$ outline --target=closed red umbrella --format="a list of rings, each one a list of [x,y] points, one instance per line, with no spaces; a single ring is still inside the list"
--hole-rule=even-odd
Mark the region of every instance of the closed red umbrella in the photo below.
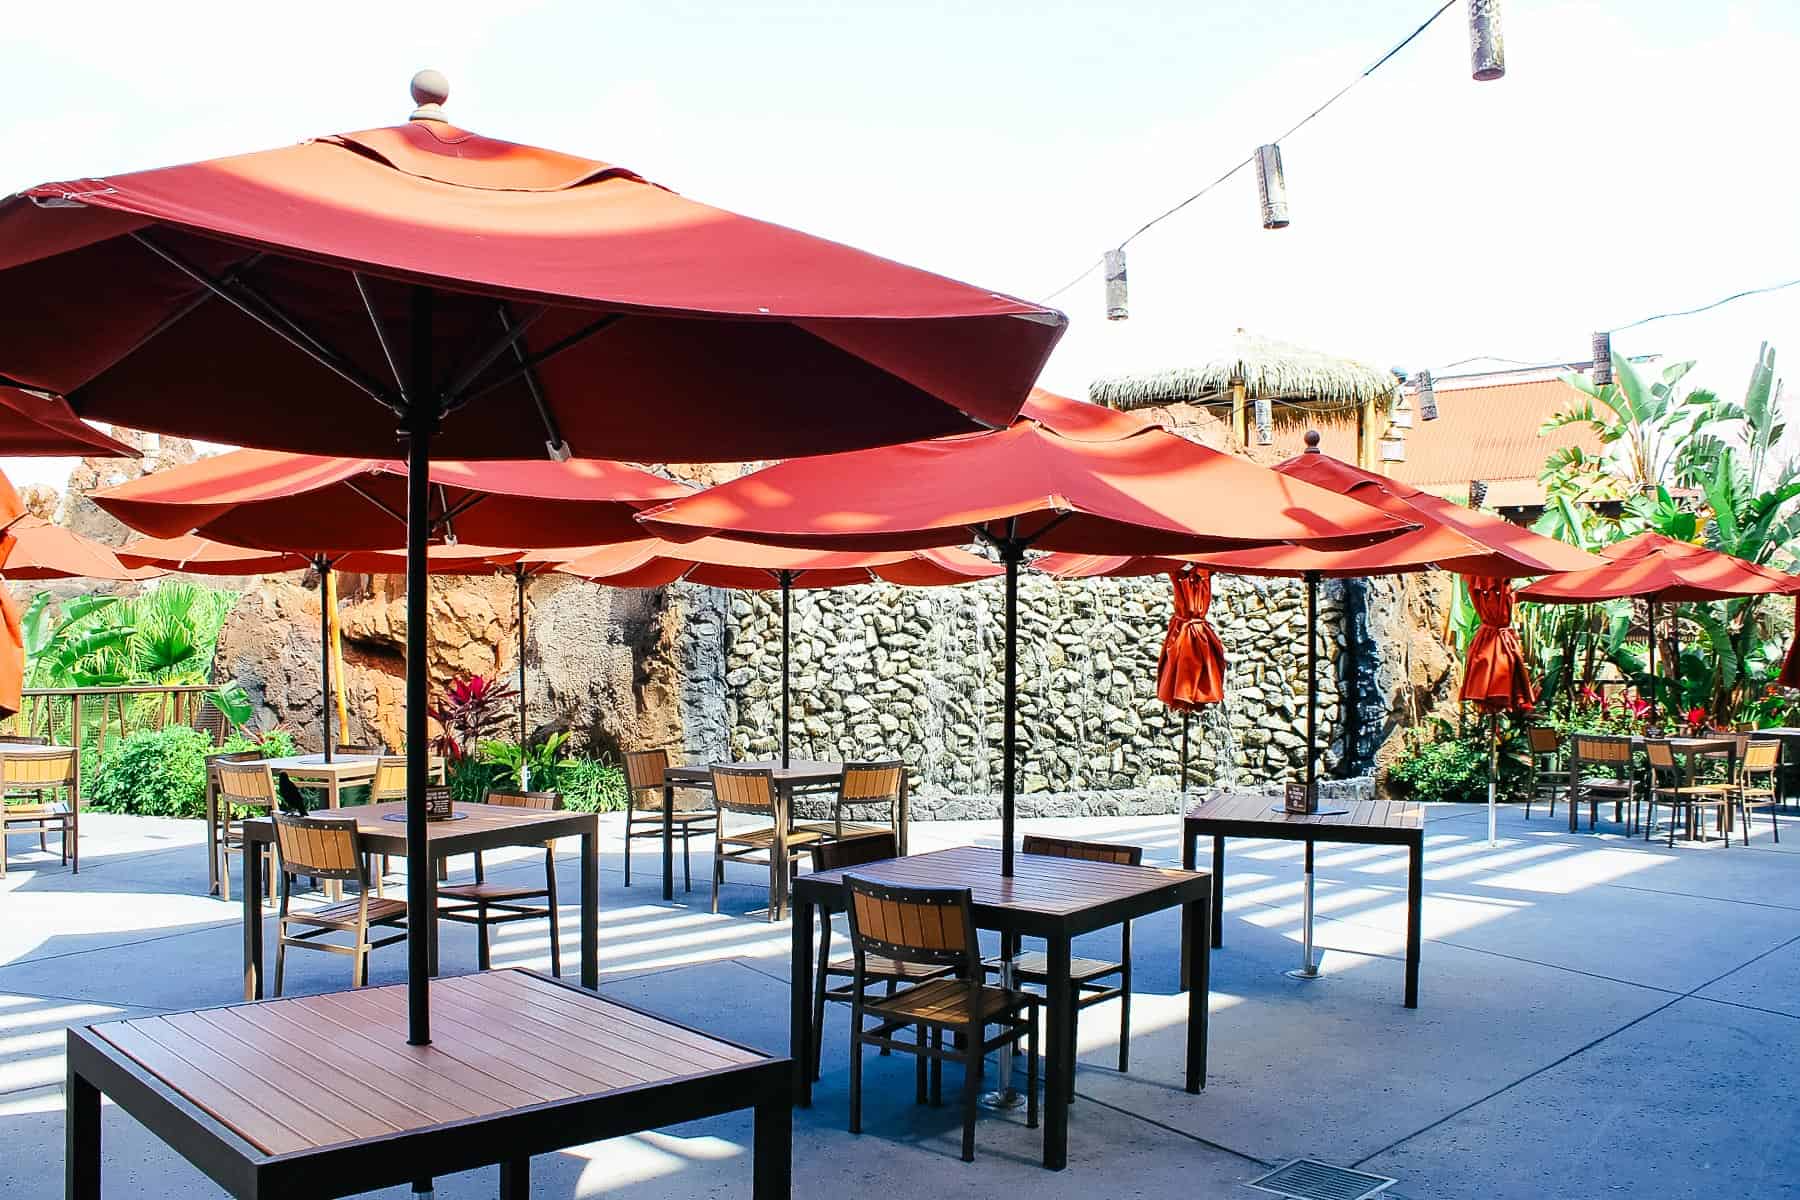
[[[1060,313],[682,198],[619,166],[477,136],[445,121],[443,77],[422,71],[412,88],[419,107],[409,123],[187,166],[44,185],[0,203],[0,380],[60,396],[76,415],[210,440],[322,454],[387,457],[397,429],[406,445],[408,840],[408,902],[417,913],[430,909],[427,831],[426,559],[433,453],[471,459],[551,455],[651,461],[738,461],[866,446],[998,425],[1012,418],[1067,322]],[[408,927],[409,1042],[429,1043],[426,921]]]
[[[1800,595],[1796,595],[1796,610],[1795,633],[1777,681],[1780,686],[1788,688],[1800,688]]]
[[[959,549],[865,553],[793,550],[713,537],[680,544],[654,538],[599,549],[556,566],[558,571],[617,587],[653,587],[684,580],[714,587],[739,590],[781,590],[782,643],[781,754],[784,767],[790,758],[790,641],[791,593],[794,588],[836,587],[884,581],[909,586],[942,586],[995,577],[1002,569],[984,558]]]
[[[1516,630],[1512,626],[1515,598],[1514,588],[1508,579],[1472,577],[1466,583],[1479,624],[1470,641],[1459,699],[1476,705],[1483,712],[1530,710],[1537,701],[1538,691],[1530,677]]]
[[[21,613],[8,588],[0,587],[0,718],[10,717],[21,710],[25,655]],[[4,474],[0,472],[0,565],[5,563],[16,543],[16,537],[8,527],[25,512],[24,505],[16,490]]]
[[[1194,568],[1170,571],[1173,599],[1171,621],[1159,656],[1157,694],[1162,703],[1182,713],[1181,770],[1181,791],[1187,791],[1189,724],[1190,713],[1203,706],[1223,702],[1226,665],[1223,642],[1207,618],[1213,592],[1211,571]]]
[[[1332,493],[1148,426],[1127,432],[1105,409],[1087,415],[1079,402],[1059,398],[1002,430],[860,452],[790,460],[643,513],[645,523],[676,538],[726,532],[734,539],[818,549],[882,550],[952,546],[977,538],[995,547],[1007,572],[1002,807],[1004,872],[1012,871],[1016,729],[1017,577],[1026,553],[1031,548],[1090,554],[1155,554],[1243,548],[1282,540],[1329,545],[1363,544],[1403,531],[1411,525]]]

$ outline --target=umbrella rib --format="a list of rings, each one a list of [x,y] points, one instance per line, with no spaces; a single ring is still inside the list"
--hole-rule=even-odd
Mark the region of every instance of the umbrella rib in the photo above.
[[[400,411],[394,399],[350,362],[308,331],[265,296],[240,278],[230,280],[230,286],[196,267],[140,231],[129,235],[158,257],[210,291],[359,390],[391,409]]]
[[[511,349],[516,360],[521,365],[523,380],[548,434],[547,445],[554,456],[559,448],[566,453],[567,448],[559,426],[543,394],[540,381],[535,368],[527,363],[528,357],[522,339],[513,341]],[[503,302],[498,307],[498,314],[502,327],[506,328],[511,319],[509,306]]]
[[[204,304],[214,298],[215,292],[209,289],[200,292],[187,303],[165,318],[115,359],[115,363],[124,361],[180,322]],[[243,273],[253,268],[267,256],[265,252],[260,252],[232,266],[220,279],[221,284],[228,286],[237,282]]]
[[[384,326],[375,308],[367,287],[366,279],[361,272],[352,272],[352,276],[379,345],[395,382],[396,389],[402,400],[410,405],[410,398],[393,349]]]
[[[502,318],[503,336],[497,340],[472,363],[455,377],[445,390],[443,399],[447,413],[457,406],[458,399],[488,367],[510,348],[514,347],[530,327],[548,311],[547,306],[540,306],[514,325]]]
[[[530,356],[520,359],[518,366],[458,400],[458,407],[480,398],[497,389],[510,383],[555,356],[622,320],[626,313],[608,313]]]
[[[345,480],[345,486],[351,491],[392,519],[404,525],[405,521],[405,516],[365,489],[353,480]]]

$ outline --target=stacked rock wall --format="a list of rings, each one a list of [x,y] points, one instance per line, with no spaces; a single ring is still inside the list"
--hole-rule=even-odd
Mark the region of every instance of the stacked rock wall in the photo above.
[[[915,795],[928,811],[934,798],[955,796],[967,805],[998,790],[1002,721],[1003,588],[999,581],[922,591],[882,585],[793,593],[792,753],[859,760],[897,755],[910,764]],[[1068,581],[1030,575],[1022,581],[1019,635],[1020,789],[1025,795],[1109,792],[1126,805],[1135,789],[1172,796],[1179,777],[1181,718],[1155,699],[1156,664],[1171,608],[1166,578]],[[1211,616],[1227,648],[1229,668],[1226,702],[1191,719],[1190,784],[1244,786],[1297,776],[1303,769],[1305,723],[1305,591],[1298,581],[1219,578]],[[730,749],[737,757],[763,757],[778,752],[780,719],[779,594],[733,593],[726,602],[724,682]],[[1330,581],[1321,586],[1319,733],[1324,773],[1336,770],[1340,754],[1343,587]]]

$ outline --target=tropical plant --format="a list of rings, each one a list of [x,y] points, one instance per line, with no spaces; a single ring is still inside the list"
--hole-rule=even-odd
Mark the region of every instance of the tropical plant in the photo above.
[[[1434,717],[1423,726],[1408,732],[1401,752],[1388,767],[1386,778],[1389,787],[1402,796],[1422,802],[1456,801],[1473,802],[1486,800],[1489,774],[1489,728],[1487,722],[1471,723],[1460,733],[1453,723]],[[1502,715],[1495,724],[1499,739],[1496,761],[1497,793],[1502,800],[1522,796],[1531,784],[1529,749],[1525,733],[1527,719]]]
[[[211,703],[223,716],[232,730],[239,730],[249,723],[254,713],[254,703],[240,682],[234,680],[205,694],[205,701]]]
[[[493,777],[496,784],[518,789],[559,790],[560,778],[565,768],[574,764],[575,759],[563,752],[571,736],[565,731],[548,731],[523,746],[516,742],[500,739],[486,739],[479,744],[479,756],[482,761],[496,768]]]
[[[621,811],[627,807],[628,799],[624,775],[620,766],[609,759],[579,757],[568,761],[558,770],[557,787],[566,808],[589,812]]]
[[[84,804],[94,810],[152,816],[193,817],[204,816],[205,756],[213,749],[207,736],[187,726],[173,725],[162,729],[137,731],[125,737],[114,751],[95,767],[93,777],[84,783]]]
[[[38,592],[27,605],[21,626],[29,666],[26,677],[31,687],[70,687],[115,685],[126,682],[119,670],[124,660],[119,656],[134,631],[124,624],[99,620],[119,602],[115,596],[80,596],[57,606],[48,592]]]
[[[136,597],[94,595],[77,597],[58,604],[47,591],[36,594],[27,606],[22,624],[31,686],[57,688],[154,684],[191,684],[205,682],[213,660],[218,633],[235,600],[235,595],[179,580],[167,580]]]
[[[1713,395],[1706,392],[1683,393],[1680,385],[1695,364],[1692,360],[1663,367],[1659,378],[1650,379],[1628,357],[1614,353],[1612,360],[1613,384],[1595,385],[1587,375],[1565,374],[1560,378],[1584,397],[1542,423],[1540,435],[1583,424],[1597,436],[1602,449],[1592,454],[1577,446],[1560,447],[1550,454],[1540,475],[1551,496],[1561,495],[1581,500],[1621,499],[1679,476],[1683,446]]]
[[[500,770],[491,762],[484,761],[477,751],[482,741],[510,717],[508,703],[516,694],[509,686],[480,675],[454,680],[441,699],[427,710],[440,727],[432,747],[446,759],[446,780],[457,802],[478,802],[492,786]]]

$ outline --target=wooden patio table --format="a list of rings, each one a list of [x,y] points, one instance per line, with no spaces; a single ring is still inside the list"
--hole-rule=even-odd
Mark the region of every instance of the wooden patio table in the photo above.
[[[1404,994],[1404,1007],[1418,1007],[1418,982],[1422,940],[1423,809],[1419,804],[1377,801],[1333,803],[1321,800],[1319,814],[1288,814],[1278,796],[1239,794],[1218,797],[1192,807],[1183,818],[1183,866],[1195,867],[1200,836],[1212,835],[1212,865],[1211,946],[1221,947],[1225,837],[1239,837],[1299,841],[1305,844],[1304,948],[1307,967],[1311,967],[1311,929],[1315,842],[1403,846],[1409,853],[1407,940]]]
[[[1733,736],[1670,736],[1659,740],[1668,742],[1672,750],[1684,759],[1684,782],[1691,786],[1696,778],[1699,759],[1725,756],[1735,765],[1737,743]],[[1579,783],[1578,758],[1570,753],[1570,796]],[[1729,805],[1721,807],[1721,831],[1729,834],[1733,825]],[[1631,747],[1634,752],[1645,752],[1649,739],[1642,735],[1631,735]],[[1572,834],[1578,830],[1577,806],[1571,802],[1569,806],[1569,830]],[[1578,732],[1569,736],[1607,737],[1612,735]],[[1689,836],[1694,832],[1690,823]]]
[[[263,766],[278,774],[285,775],[298,786],[319,788],[326,793],[327,809],[339,809],[341,792],[347,788],[372,784],[381,756],[335,754],[329,763],[321,754],[315,753],[244,760],[236,765]],[[209,773],[205,796],[206,831],[209,862],[209,894],[217,894],[219,890],[217,841],[219,818],[216,793]],[[431,778],[439,783],[443,779],[444,759],[434,755],[430,767]],[[334,880],[327,889],[333,899],[341,895],[341,886]]]
[[[756,760],[733,763],[733,767],[771,770],[776,789],[781,793],[783,810],[791,817],[794,795],[836,787],[842,779],[844,767],[842,762],[791,759],[785,767],[777,760]],[[674,899],[674,878],[673,831],[674,793],[678,788],[710,790],[712,785],[710,767],[706,765],[670,766],[665,772],[662,836],[663,866],[663,899],[667,901]],[[905,812],[903,808],[899,819],[902,854],[904,849]]]
[[[404,986],[370,988],[72,1027],[67,1031],[66,1196],[71,1200],[99,1200],[101,1193],[101,1098],[104,1094],[238,1200],[325,1200],[499,1163],[501,1200],[522,1200],[530,1194],[530,1158],[567,1147],[748,1108],[754,1111],[752,1195],[758,1200],[790,1197],[791,1071],[785,1061],[532,973],[514,969],[432,981],[433,1042],[408,1046]]]
[[[842,878],[847,874],[896,887],[966,887],[971,889],[976,927],[999,931],[1008,950],[1023,936],[1045,939],[1048,962],[1046,1057],[1043,1164],[1058,1171],[1068,1165],[1068,1073],[1074,1069],[1075,1049],[1070,972],[1073,937],[1173,907],[1183,908],[1184,962],[1190,965],[1185,1087],[1197,1094],[1205,1083],[1208,1024],[1209,952],[1206,940],[1212,896],[1205,873],[1144,866],[1130,866],[1032,854],[1016,854],[1014,876],[1002,877],[1000,849],[964,846],[797,877],[793,888],[790,1054],[794,1066],[796,1102],[811,1104],[812,989],[815,910],[823,910],[823,920],[844,907]]]
[[[428,854],[435,866],[451,856],[512,846],[534,846],[555,838],[580,837],[580,978],[582,987],[597,988],[598,881],[598,814],[561,810],[537,810],[481,804],[457,804],[454,810],[463,817],[428,824]],[[263,884],[260,853],[245,853],[243,896],[245,1000],[263,997]],[[407,852],[404,800],[343,809],[356,818],[359,841],[366,852],[404,858]],[[273,842],[273,824],[266,816],[244,820],[242,827],[247,848]],[[423,918],[427,923],[432,973],[437,972],[437,923],[434,888],[429,891],[434,906]],[[422,918],[409,912],[408,921]]]

